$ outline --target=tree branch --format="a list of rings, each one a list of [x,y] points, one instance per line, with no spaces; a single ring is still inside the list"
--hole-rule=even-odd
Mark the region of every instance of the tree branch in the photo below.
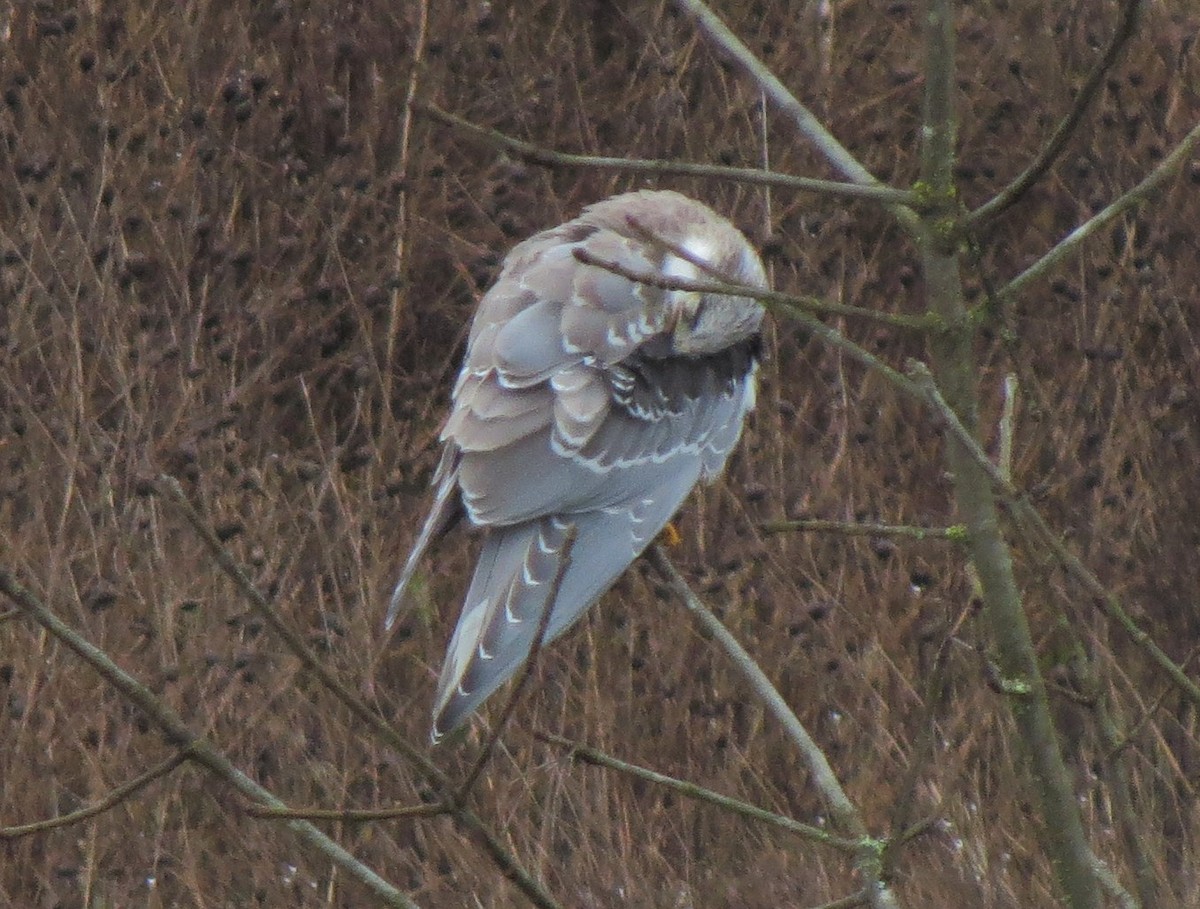
[[[922,315],[891,314],[854,306],[834,303],[718,280],[698,280],[628,268],[615,261],[596,256],[583,249],[576,249],[573,256],[580,262],[600,268],[640,284],[670,290],[680,290],[704,294],[735,295],[759,301],[769,308],[776,307],[800,310],[809,313],[820,313],[862,318],[900,328],[925,331],[937,327],[938,320]]]
[[[700,29],[710,41],[736,62],[751,78],[758,89],[791,120],[796,128],[838,172],[853,183],[864,186],[883,187],[882,183],[830,133],[820,121],[724,23],[702,0],[676,0],[677,5],[695,19]],[[924,228],[916,212],[909,205],[891,203],[886,207],[913,235],[920,236]]]
[[[1013,299],[1029,284],[1047,273],[1062,261],[1082,243],[1114,219],[1145,202],[1189,160],[1200,138],[1200,124],[1197,124],[1185,137],[1145,178],[1087,221],[1073,230],[1049,251],[998,291],[998,297],[1002,302]]]
[[[1044,820],[1041,838],[1060,887],[1072,909],[1096,909],[1101,892],[1091,865],[1091,854],[1049,706],[1044,680],[1013,568],[1011,551],[1000,529],[995,491],[989,481],[989,471],[975,461],[960,433],[946,429],[945,461],[953,479],[956,505],[968,528],[968,550],[978,578],[986,615],[995,641],[996,658],[1009,694],[1006,698],[1031,765],[1031,780]],[[930,338],[931,359],[948,406],[967,439],[974,440],[978,417],[978,394],[973,350],[974,332],[966,310],[954,227],[957,198],[954,176],[956,145],[955,78],[955,8],[952,0],[927,0],[923,7],[926,75],[922,134],[921,175],[925,190],[941,207],[927,215],[932,228],[920,246],[929,308],[941,316],[947,328]]]
[[[1135,32],[1143,0],[1125,0],[1118,26],[1100,59],[1096,62],[1078,93],[1070,110],[1053,132],[1033,162],[1001,192],[966,216],[962,226],[968,230],[976,230],[986,222],[993,220],[1017,203],[1049,170],[1062,152],[1097,93],[1106,76]]]
[[[93,818],[125,801],[154,781],[165,776],[190,759],[187,750],[179,752],[140,775],[113,789],[93,805],[64,815],[13,827],[0,827],[0,841],[10,840],[71,825]]]
[[[282,619],[272,605],[256,588],[187,499],[174,477],[164,476],[159,479],[159,487],[179,509],[207,547],[217,564],[236,585],[256,612],[279,636],[307,670],[340,701],[365,728],[370,729],[379,740],[400,753],[437,793],[451,816],[476,837],[503,875],[519,888],[534,905],[547,909],[560,909],[559,905],[483,824],[480,818],[460,803],[455,802],[455,788],[449,778],[384,719],[332,675],[298,635]]]
[[[118,667],[105,653],[59,619],[33,594],[17,582],[7,568],[0,566],[0,589],[18,608],[79,657],[162,730],[168,741],[187,755],[188,759],[204,767],[251,800],[275,809],[288,809],[280,799],[237,769],[212,743],[194,733],[182,718],[141,683]],[[418,905],[306,820],[293,819],[284,822],[296,835],[366,887],[388,905],[405,909],[416,909]]]
[[[690,782],[682,780],[620,760],[591,747],[555,734],[539,731],[534,734],[538,740],[568,749],[571,757],[579,761],[613,770],[672,790],[688,798],[706,802],[744,817],[766,823],[788,831],[810,841],[831,847],[845,853],[853,854],[858,845],[855,841],[836,836],[822,829],[730,797]]]
[[[944,540],[954,542],[965,542],[966,528],[962,525],[940,528],[932,528],[904,525],[891,525],[875,523],[846,522],[816,519],[799,519],[765,522],[758,525],[760,530],[768,534],[788,532],[824,532],[850,536],[891,537],[920,541],[929,540]]]
[[[866,185],[795,176],[757,168],[744,168],[689,162],[567,153],[542,147],[490,128],[481,126],[428,103],[414,105],[414,110],[456,130],[532,163],[548,167],[578,167],[663,176],[693,176],[753,185],[775,187],[841,198],[872,200],[889,205],[913,205],[917,200],[912,192],[880,184]]]

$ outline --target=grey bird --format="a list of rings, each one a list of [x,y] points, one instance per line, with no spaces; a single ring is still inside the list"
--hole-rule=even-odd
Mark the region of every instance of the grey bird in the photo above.
[[[716,281],[762,289],[768,284],[760,257],[741,232],[705,205],[671,191],[635,191],[587,207],[579,217],[520,243],[506,256],[500,276],[478,305],[448,419],[441,432],[443,455],[434,477],[435,501],[391,598],[386,623],[390,629],[400,610],[409,584],[429,543],[464,515],[485,533],[481,553],[443,666],[433,714],[433,742],[460,726],[487,697],[518,670],[532,649],[547,607],[546,642],[562,634],[606,591],[665,526],[700,479],[711,481],[721,472],[754,403],[763,307],[752,298],[659,286],[633,278],[653,274],[663,283]],[[576,534],[554,604],[548,604],[571,527]]]

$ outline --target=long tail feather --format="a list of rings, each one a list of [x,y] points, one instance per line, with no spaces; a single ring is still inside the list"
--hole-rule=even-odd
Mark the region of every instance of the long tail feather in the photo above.
[[[410,553],[391,597],[384,624],[386,630],[390,630],[404,608],[407,589],[425,553],[433,539],[446,529],[457,513],[459,506],[457,499],[459,466],[453,450],[448,445],[433,479],[438,487],[433,505],[421,531]]]
[[[699,464],[681,471],[653,495],[634,501],[631,505],[561,516],[550,516],[512,526],[492,528],[486,538],[442,672],[434,713],[433,742],[456,728],[497,688],[515,674],[531,650],[571,525],[577,530],[572,557],[561,581],[545,633],[546,643],[564,633],[617,578],[659,532],[697,479]]]

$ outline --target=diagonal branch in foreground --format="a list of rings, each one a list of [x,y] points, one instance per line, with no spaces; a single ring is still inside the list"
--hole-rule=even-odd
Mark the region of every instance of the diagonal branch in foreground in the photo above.
[[[194,733],[180,716],[140,682],[116,665],[107,654],[54,615],[35,595],[19,584],[7,569],[0,565],[0,590],[24,613],[85,662],[129,701],[134,704],[162,731],[169,742],[186,754],[189,760],[205,768],[251,800],[271,808],[284,809],[288,807],[272,793],[241,772],[214,744]],[[418,905],[306,820],[290,819],[284,823],[304,841],[370,890],[387,905],[407,909],[416,909]]]
[[[893,892],[882,876],[881,857],[886,843],[871,836],[861,816],[841,785],[823,752],[756,661],[694,592],[660,546],[655,544],[648,551],[648,559],[707,633],[712,636],[731,658],[735,666],[770,711],[783,726],[789,738],[802,754],[809,768],[813,782],[828,806],[838,828],[854,839],[853,862],[866,885],[869,904],[875,909],[896,909],[899,905]]]
[[[1087,221],[1074,229],[1038,260],[997,291],[998,298],[1003,302],[1014,298],[1031,283],[1044,275],[1061,262],[1082,243],[1119,216],[1149,200],[1160,187],[1177,173],[1190,158],[1200,141],[1200,124],[1197,124],[1146,177]]]
[[[821,122],[729,28],[703,0],[676,0],[676,4],[694,19],[706,38],[734,61],[746,72],[760,91],[790,119],[800,134],[810,141],[823,157],[848,180],[855,184],[878,187],[884,185],[829,132]],[[924,227],[914,208],[906,204],[888,204],[888,210],[915,236],[923,235]]]
[[[580,762],[610,769],[672,790],[688,798],[709,803],[735,814],[780,828],[807,840],[824,845],[852,855],[857,847],[857,842],[831,834],[827,831],[725,795],[691,782],[675,778],[613,757],[597,749],[552,733],[538,732],[534,735],[540,741],[567,749],[570,757]]]

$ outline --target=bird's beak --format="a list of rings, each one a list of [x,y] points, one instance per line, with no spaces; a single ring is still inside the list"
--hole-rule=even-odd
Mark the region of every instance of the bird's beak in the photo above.
[[[699,323],[703,305],[703,296],[697,292],[676,290],[672,292],[675,296],[674,304],[670,311],[669,317],[672,333],[681,321],[691,330],[695,329]]]

